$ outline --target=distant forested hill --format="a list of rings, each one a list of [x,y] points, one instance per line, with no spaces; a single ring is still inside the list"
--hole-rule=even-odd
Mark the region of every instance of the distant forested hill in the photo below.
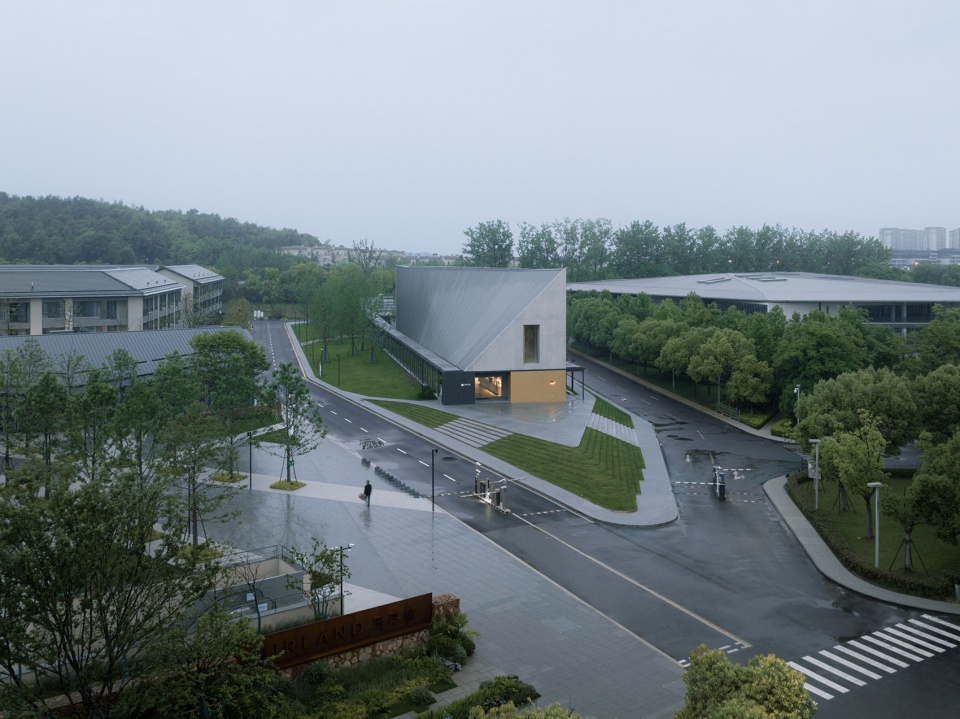
[[[277,265],[276,248],[287,245],[317,245],[317,238],[289,229],[277,230],[197,211],[150,211],[143,208],[82,198],[38,197],[19,197],[0,192],[0,262],[48,264],[99,263],[115,264],[197,264],[219,268],[220,273],[258,265],[258,259],[269,265]]]

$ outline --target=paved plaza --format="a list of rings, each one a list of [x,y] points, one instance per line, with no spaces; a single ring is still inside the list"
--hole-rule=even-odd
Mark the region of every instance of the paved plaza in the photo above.
[[[297,459],[297,476],[308,485],[293,493],[268,489],[281,475],[282,459],[259,449],[254,456],[254,469],[276,468],[272,474],[253,474],[253,490],[244,489],[232,504],[243,512],[239,523],[208,526],[210,536],[245,548],[275,544],[305,548],[313,535],[332,546],[355,544],[347,560],[352,573],[348,586],[346,611],[358,610],[389,597],[407,597],[427,592],[456,594],[479,636],[476,655],[455,678],[459,687],[443,697],[445,701],[472,690],[484,679],[500,674],[515,674],[541,691],[540,705],[558,701],[586,716],[601,719],[672,716],[683,700],[685,690],[679,665],[439,508],[432,512],[429,500],[398,491],[361,464],[357,454],[327,437],[315,452]],[[357,495],[368,477],[375,487],[369,510]]]

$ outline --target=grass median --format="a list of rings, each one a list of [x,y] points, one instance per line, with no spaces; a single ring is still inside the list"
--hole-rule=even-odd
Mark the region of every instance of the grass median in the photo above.
[[[615,511],[631,512],[637,509],[636,496],[639,492],[644,464],[640,449],[611,435],[587,428],[579,445],[570,447],[519,434],[513,434],[483,446],[482,450],[534,476],[546,480],[599,506]],[[413,403],[372,400],[377,405],[425,426],[436,428],[456,419],[455,415]],[[613,406],[598,400],[604,417],[603,404],[610,408],[610,415],[618,412],[628,419],[629,417]]]

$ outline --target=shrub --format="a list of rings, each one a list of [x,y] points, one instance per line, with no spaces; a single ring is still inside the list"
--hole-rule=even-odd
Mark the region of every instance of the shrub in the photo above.
[[[414,704],[420,706],[426,706],[434,702],[435,698],[432,692],[425,686],[417,686],[411,690],[408,696],[409,701]]]
[[[492,680],[483,682],[478,690],[445,706],[429,710],[417,715],[417,719],[469,719],[470,712],[475,707],[481,707],[486,711],[509,702],[516,704],[527,704],[540,696],[534,687],[521,681],[515,677],[498,676]]]

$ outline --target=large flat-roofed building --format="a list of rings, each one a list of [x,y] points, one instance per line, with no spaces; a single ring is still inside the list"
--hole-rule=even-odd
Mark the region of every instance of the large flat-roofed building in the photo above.
[[[512,402],[543,402],[566,401],[566,287],[565,270],[523,270],[484,268],[402,266],[397,268],[395,327],[388,329],[385,339],[407,367],[415,367],[421,381],[440,386],[443,404],[462,404],[489,399],[508,400]]]
[[[778,305],[788,318],[797,313],[804,315],[816,309],[835,316],[842,307],[852,306],[866,310],[871,322],[884,325],[901,334],[930,322],[934,305],[941,305],[947,308],[960,307],[960,288],[926,284],[813,273],[785,273],[729,273],[613,280],[568,284],[569,291],[607,291],[614,295],[648,295],[656,303],[668,298],[677,302],[694,292],[708,304],[715,303],[722,310],[732,306],[745,313],[767,312]]]

